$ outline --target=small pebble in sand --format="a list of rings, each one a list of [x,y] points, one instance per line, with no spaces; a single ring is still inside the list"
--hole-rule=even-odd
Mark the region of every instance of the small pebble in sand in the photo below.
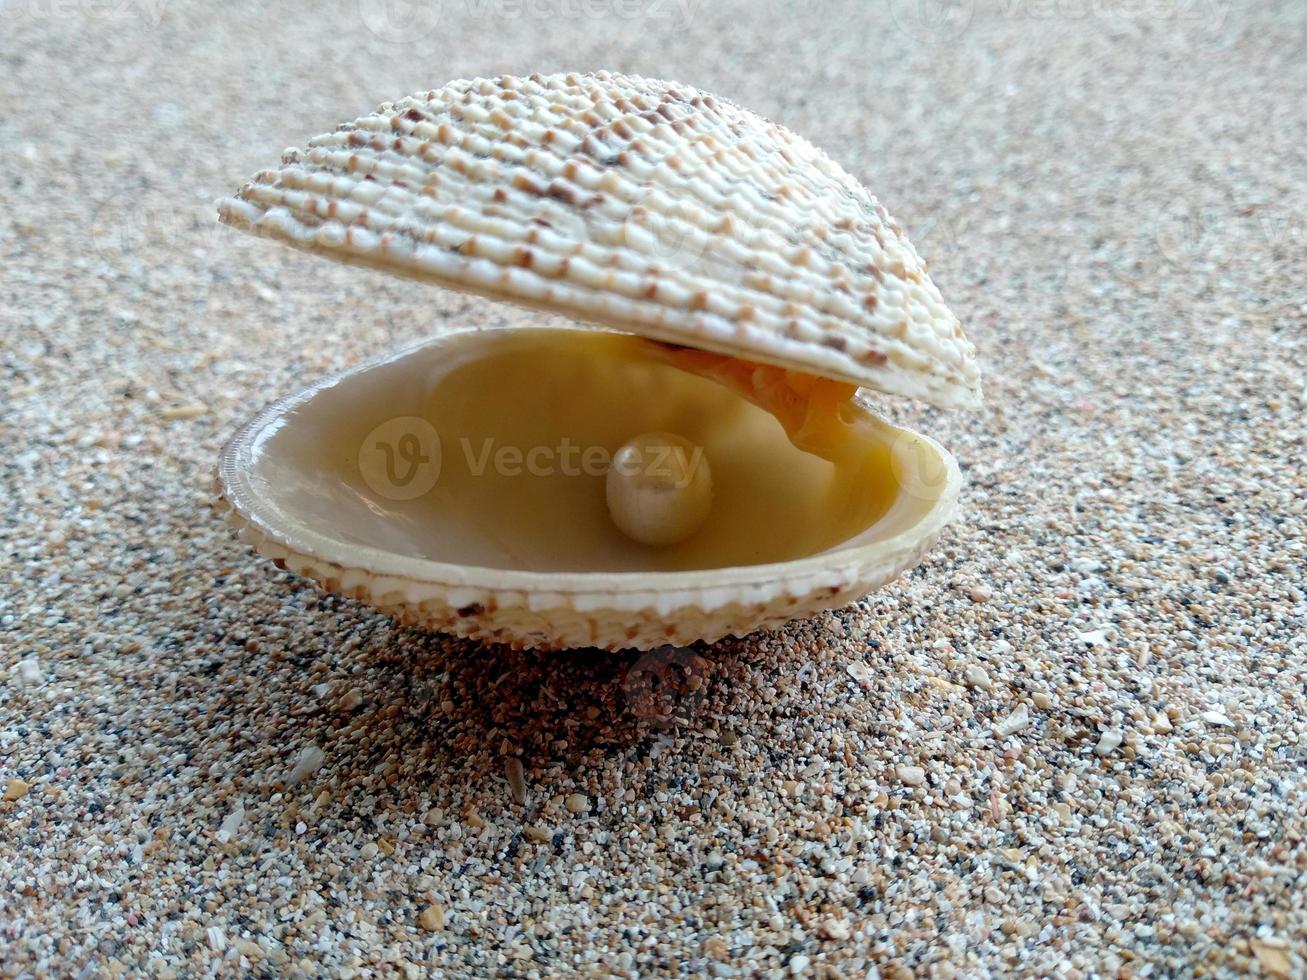
[[[337,706],[338,710],[343,713],[351,713],[363,704],[363,696],[361,692],[358,688],[352,688],[342,696]]]
[[[19,778],[11,778],[6,782],[3,798],[5,801],[12,802],[20,799],[27,794],[30,788],[30,784]]]
[[[240,805],[226,816],[215,836],[220,843],[227,843],[233,839],[244,821],[246,813],[243,805]]]
[[[418,923],[425,931],[434,932],[443,929],[445,924],[445,918],[443,909],[438,903],[430,903],[422,910],[418,917]]]
[[[1293,964],[1288,952],[1288,943],[1282,939],[1260,939],[1252,939],[1249,944],[1261,967],[1271,976],[1277,978],[1287,978],[1293,975]]]
[[[994,685],[987,671],[979,665],[973,664],[966,667],[964,674],[964,679],[969,686],[987,691],[993,690]]]
[[[528,790],[521,760],[515,756],[509,756],[505,762],[505,772],[512,798],[517,805],[522,806],[526,804],[528,799]]]
[[[848,922],[842,919],[830,919],[822,924],[822,933],[826,938],[838,941],[847,940],[850,935],[850,928]]]
[[[571,813],[576,814],[583,813],[589,809],[589,800],[585,795],[578,793],[568,794],[565,800],[565,806]]]
[[[323,764],[325,760],[325,752],[316,746],[306,746],[301,750],[293,767],[287,777],[287,786],[293,786],[313,775]]]
[[[1106,757],[1116,750],[1123,743],[1123,734],[1119,729],[1111,728],[1103,731],[1095,748],[1095,753],[1101,757]]]
[[[873,673],[870,667],[864,662],[860,660],[851,660],[845,666],[846,673],[859,684],[865,687],[871,685],[873,678]]]
[[[906,765],[901,765],[897,767],[896,772],[899,781],[906,785],[915,787],[923,785],[926,780],[926,772],[924,768],[918,766]]]
[[[978,603],[988,602],[994,595],[993,591],[990,587],[982,585],[973,585],[967,589],[967,594],[971,601]]]
[[[34,657],[28,657],[19,661],[12,670],[20,686],[27,688],[37,687],[45,681],[38,659]]]
[[[178,421],[194,419],[207,413],[209,407],[201,403],[193,403],[168,407],[160,410],[160,417],[167,421]]]
[[[995,727],[996,734],[1000,737],[1008,737],[1026,728],[1030,722],[1030,718],[1027,707],[1023,704],[1017,707],[1010,715]]]

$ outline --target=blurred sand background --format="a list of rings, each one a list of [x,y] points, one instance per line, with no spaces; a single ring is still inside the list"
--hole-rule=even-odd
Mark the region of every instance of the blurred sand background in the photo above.
[[[0,7],[0,442],[0,975],[666,975],[770,976],[1303,975],[1307,968],[1307,681],[1304,435],[1307,379],[1307,6],[1218,0],[895,0],[807,4],[690,0],[466,0],[192,4],[176,0],[5,0]],[[933,434],[957,454],[968,480],[964,517],[919,570],[862,604],[773,633],[696,650],[697,687],[651,705],[639,683],[652,664],[635,656],[520,654],[414,633],[252,557],[207,510],[211,469],[221,442],[254,408],[313,379],[446,327],[526,315],[249,240],[215,224],[212,201],[304,139],[391,98],[464,76],[603,67],[680,79],[758,109],[821,145],[877,194],[913,238],[984,358],[989,407],[971,416],[885,399],[885,412]]]

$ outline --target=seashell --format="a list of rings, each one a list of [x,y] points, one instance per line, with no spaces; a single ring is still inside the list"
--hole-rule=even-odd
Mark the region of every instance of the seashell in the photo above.
[[[646,648],[737,635],[850,603],[909,568],[934,541],[953,510],[961,481],[953,458],[934,441],[879,419],[857,386],[953,406],[977,406],[981,395],[974,351],[899,226],[870,194],[821,152],[775,123],[689,86],[602,72],[463,81],[391,104],[310,142],[218,204],[223,222],[334,258],[563,314],[593,328],[458,329],[306,388],[261,411],[234,436],[220,458],[221,505],[258,551],[338,592],[357,597],[414,624],[520,647]]]
[[[824,154],[779,125],[689,86],[605,73],[465,80],[390,104],[284,154],[282,167],[261,173],[218,207],[222,221],[333,257],[559,312],[665,341],[788,367],[946,406],[977,406],[980,386],[973,351],[909,241],[878,201]]]

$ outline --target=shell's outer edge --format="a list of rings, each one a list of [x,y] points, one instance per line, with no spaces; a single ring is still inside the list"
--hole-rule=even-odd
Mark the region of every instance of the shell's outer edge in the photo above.
[[[286,153],[280,168],[263,172],[217,206],[222,222],[333,258],[547,310],[664,340],[805,371],[951,407],[976,407],[982,398],[974,351],[898,224],[866,189],[809,142],[747,110],[686,85],[608,72],[464,80],[392,103]]]
[[[537,595],[528,592],[459,586],[370,573],[344,567],[290,547],[248,521],[219,488],[214,506],[252,549],[282,568],[314,581],[324,590],[361,601],[408,625],[517,649],[557,650],[583,648],[648,650],[669,645],[690,645],[779,627],[790,621],[848,605],[885,585],[916,564],[938,538],[948,518],[909,547],[874,565],[832,566],[826,576],[800,584],[779,582],[757,598],[716,605],[703,603],[703,595],[650,592],[619,594],[553,592]]]
[[[280,509],[251,490],[245,478],[251,473],[250,450],[265,428],[304,400],[350,376],[454,336],[446,333],[323,379],[262,409],[238,429],[221,452],[214,485],[215,507],[255,551],[332,592],[362,600],[408,624],[517,648],[556,649],[566,648],[643,649],[744,635],[849,603],[883,586],[919,561],[954,515],[961,486],[961,473],[953,456],[931,438],[896,426],[892,428],[932,451],[947,470],[927,512],[896,536],[867,545],[780,563],[680,573],[561,573],[523,572],[411,559],[353,545],[340,555],[343,545],[309,527],[290,528]],[[467,328],[456,333],[486,333],[485,329]]]

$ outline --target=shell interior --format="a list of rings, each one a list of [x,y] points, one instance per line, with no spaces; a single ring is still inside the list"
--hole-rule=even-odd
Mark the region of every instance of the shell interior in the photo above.
[[[644,645],[681,629],[710,640],[840,602],[901,571],[933,540],[954,505],[958,473],[949,455],[929,440],[884,423],[853,398],[812,411],[821,381],[758,367],[745,379],[735,360],[736,384],[696,358],[637,337],[598,330],[468,330],[449,334],[316,385],[271,406],[239,432],[223,453],[220,470],[225,497],[268,555],[302,557],[304,571],[338,588],[348,579],[375,601],[385,592],[426,625],[526,645]],[[674,431],[701,447],[712,468],[714,496],[707,523],[686,540],[664,547],[641,545],[618,531],[605,507],[604,480],[615,450],[634,435],[651,430]],[[531,629],[514,623],[515,609],[538,616]],[[584,609],[588,625],[553,628]]]

